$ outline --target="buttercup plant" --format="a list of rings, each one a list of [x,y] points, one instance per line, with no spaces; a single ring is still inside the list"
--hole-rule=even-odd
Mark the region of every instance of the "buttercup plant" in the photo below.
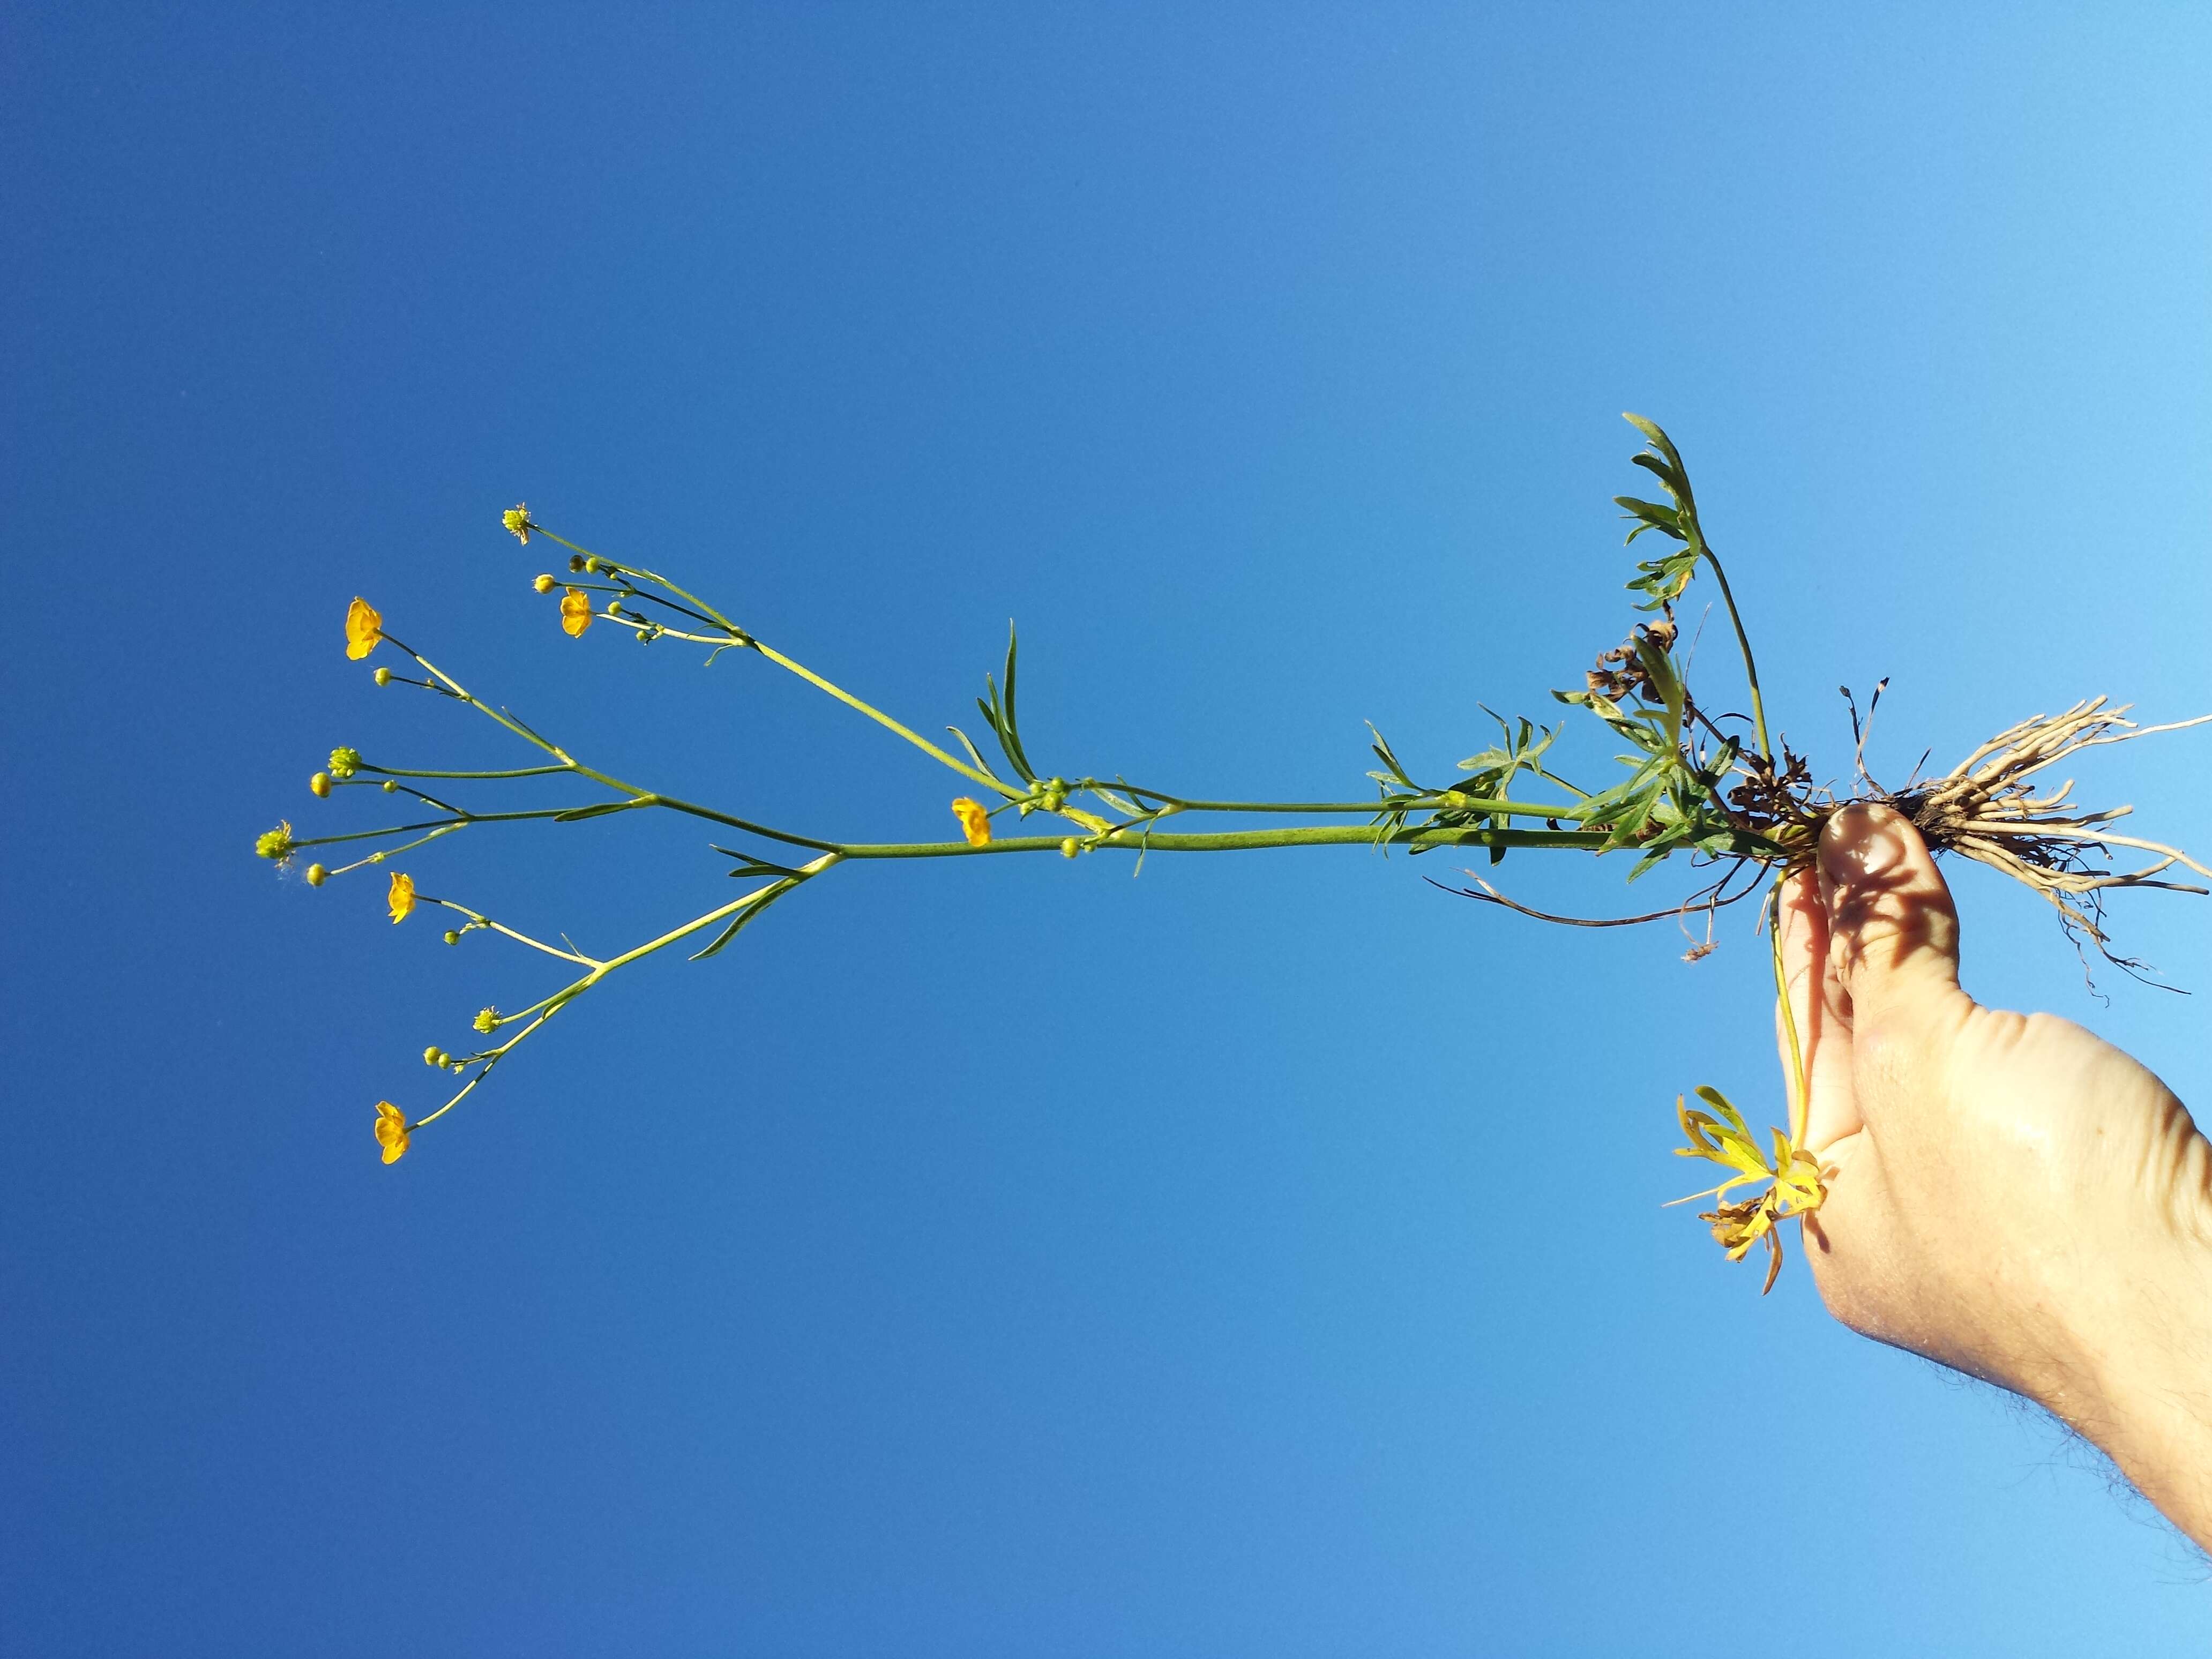
[[[611,975],[675,945],[702,942],[692,960],[714,957],[769,908],[848,861],[1025,854],[1214,853],[1323,846],[1483,848],[1493,866],[1514,849],[1632,854],[1628,882],[1680,858],[1703,882],[1678,903],[1640,915],[1592,920],[1551,915],[1514,902],[1479,876],[1465,896],[1566,926],[1604,927],[1705,918],[1686,960],[1710,952],[1716,912],[1763,891],[1765,929],[1772,942],[1783,878],[1812,862],[1826,818],[1852,802],[1882,801],[1910,817],[1929,844],[1999,868],[2048,901],[2069,936],[2130,973],[2141,966],[2112,952],[2102,903],[2106,891],[2135,886],[2205,894],[2168,872],[2212,871],[2175,848],[2112,831],[2129,808],[2076,811],[2069,782],[2046,790],[2041,775],[2082,750],[2212,720],[2139,728],[2100,697],[2008,727],[1945,775],[1886,789],[1865,769],[1865,729],[1851,704],[1857,743],[1850,787],[1824,786],[1770,726],[1751,642],[1723,568],[1705,537],[1681,456],[1657,424],[1628,416],[1647,443],[1632,460],[1656,479],[1665,501],[1616,496],[1632,522],[1629,543],[1655,531],[1667,545],[1630,580],[1646,618],[1557,699],[1583,712],[1626,747],[1611,782],[1585,789],[1556,771],[1552,750],[1567,726],[1496,716],[1498,740],[1461,763],[1450,783],[1419,782],[1378,732],[1373,737],[1375,799],[1331,802],[1220,800],[1188,797],[1099,775],[1045,775],[1031,763],[1017,720],[1017,639],[976,704],[999,759],[954,726],[955,754],[759,639],[708,602],[653,570],[591,553],[543,526],[520,504],[502,514],[503,527],[526,547],[537,537],[568,550],[567,577],[538,574],[532,587],[556,599],[560,628],[576,641],[602,623],[647,643],[666,640],[753,653],[794,675],[942,763],[966,791],[950,802],[959,838],[931,842],[841,842],[750,821],[623,779],[580,760],[508,710],[492,706],[385,629],[382,613],[357,596],[345,615],[346,654],[359,661],[387,645],[420,673],[375,668],[376,684],[407,684],[477,711],[538,754],[537,763],[497,771],[452,771],[375,763],[343,745],[309,781],[318,799],[363,787],[420,804],[430,816],[372,829],[302,837],[286,822],[258,838],[255,852],[284,867],[306,848],[374,843],[354,862],[305,871],[314,887],[463,831],[538,820],[563,823],[645,810],[676,812],[736,832],[747,845],[716,848],[749,890],[607,959],[526,933],[455,900],[419,891],[410,873],[393,871],[384,898],[395,925],[427,906],[459,917],[443,940],[487,932],[565,964],[568,977],[547,995],[511,1013],[484,1006],[471,1024],[490,1044],[459,1055],[432,1043],[422,1060],[459,1083],[450,1098],[418,1118],[380,1101],[373,1127],[385,1163],[398,1161],[416,1133],[465,1101],[516,1048]],[[1696,1090],[1706,1111],[1677,1102],[1686,1156],[1726,1171],[1702,1217],[1732,1261],[1765,1246],[1770,1290],[1783,1261],[1778,1222],[1816,1209],[1826,1195],[1818,1158],[1805,1146],[1805,1071],[1775,945],[1777,995],[1794,1063],[1786,1079],[1788,1122],[1763,1150],[1739,1110],[1715,1088]],[[1710,573],[1737,645],[1748,712],[1724,712],[1690,688],[1675,611],[1700,570]],[[489,811],[444,797],[550,775],[594,787],[595,798],[537,809]],[[1224,820],[1236,827],[1200,830],[1168,827],[1184,818]],[[2114,867],[2116,848],[2142,855],[2135,868]]]

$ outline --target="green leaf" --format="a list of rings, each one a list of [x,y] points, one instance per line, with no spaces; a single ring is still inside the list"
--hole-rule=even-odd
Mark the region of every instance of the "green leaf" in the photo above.
[[[602,803],[584,807],[566,810],[554,814],[550,821],[557,823],[576,822],[621,811],[634,810],[636,804],[635,800]]]
[[[1374,740],[1372,750],[1389,769],[1389,776],[1417,793],[1424,793],[1419,786],[1407,773],[1386,739],[1372,722],[1367,722]],[[1370,776],[1382,781],[1381,775],[1370,773]]]
[[[1613,498],[1616,503],[1644,523],[1626,538],[1631,543],[1646,529],[1656,529],[1674,540],[1686,542],[1689,538],[1680,526],[1678,510],[1633,497],[1623,495]]]
[[[689,959],[697,962],[710,957],[726,947],[744,927],[762,914],[774,902],[799,884],[795,880],[779,883],[767,890],[761,899],[737,915],[711,944]]]
[[[801,878],[803,873],[792,867],[781,866],[749,854],[710,844],[711,849],[738,861],[738,866],[727,872],[731,877],[739,878],[766,875]]]
[[[1005,671],[1007,681],[1003,700],[996,680],[987,672],[988,699],[977,699],[977,707],[991,726],[1010,765],[1024,783],[1036,783],[1036,776],[1028,762],[1016,726],[1014,710],[1016,649],[1013,629],[1010,622],[1010,641]]]
[[[1004,705],[1005,722],[1002,736],[1009,745],[1009,757],[1025,782],[1035,782],[1036,775],[1026,757],[1018,732],[1015,707],[1016,687],[1017,639],[1013,623],[1010,619],[1008,651],[1006,657]]]
[[[1674,665],[1670,653],[1651,639],[1639,635],[1637,642],[1637,658],[1666,710],[1666,739],[1668,749],[1679,751],[1686,699],[1685,686]]]
[[[1666,432],[1655,422],[1636,414],[1624,411],[1623,417],[1638,430],[1654,447],[1679,471],[1683,471],[1680,453]]]
[[[957,738],[976,768],[995,781],[996,773],[963,730],[956,726],[947,726],[946,730]]]
[[[1671,495],[1678,495],[1687,482],[1677,469],[1659,456],[1646,453],[1640,453],[1632,458],[1632,464],[1644,467],[1658,477]]]

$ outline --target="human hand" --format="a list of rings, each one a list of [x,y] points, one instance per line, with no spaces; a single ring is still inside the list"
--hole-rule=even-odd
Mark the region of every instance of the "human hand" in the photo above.
[[[1828,1197],[1802,1224],[1808,1256],[1824,1302],[1850,1328],[2034,1398],[2106,1451],[2141,1490],[2199,1544],[2212,1549],[2212,1151],[2178,1097],[2137,1061],[2068,1020],[1982,1008],[1959,987],[1957,912],[1923,842],[1906,819],[1883,806],[1853,806],[1836,814],[1821,838],[1819,870],[1794,877],[1784,891],[1780,948],[1809,1079],[1805,1144],[1820,1157]]]

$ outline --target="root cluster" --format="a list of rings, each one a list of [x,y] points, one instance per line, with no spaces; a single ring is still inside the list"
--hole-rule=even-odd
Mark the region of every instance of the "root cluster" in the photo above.
[[[2130,971],[2138,965],[2113,954],[2105,929],[2102,896],[2109,890],[2143,886],[2205,895],[2207,888],[2165,878],[2178,866],[2212,878],[2212,870],[2175,847],[2114,832],[2110,826],[2133,811],[2128,806],[2083,811],[2072,800],[2072,779],[2046,789],[2040,775],[2088,749],[2204,723],[2212,716],[2145,728],[2124,718],[2129,706],[2110,708],[2102,696],[2076,704],[2057,715],[2035,715],[1991,738],[1944,775],[1892,793],[1873,786],[1867,798],[1885,801],[1911,820],[1932,848],[1952,851],[1997,869],[2038,893],[2054,907],[2070,938],[2093,944],[2108,960]],[[2138,867],[2124,868],[2116,848],[2145,855]]]

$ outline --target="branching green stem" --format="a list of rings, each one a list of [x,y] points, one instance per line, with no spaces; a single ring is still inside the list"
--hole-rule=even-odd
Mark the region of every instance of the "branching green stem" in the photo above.
[[[1705,561],[1711,567],[1718,583],[1743,659],[1751,698],[1755,731],[1760,755],[1771,763],[1773,756],[1763,706],[1763,700],[1752,648],[1726,573],[1708,544],[1700,541]]]

